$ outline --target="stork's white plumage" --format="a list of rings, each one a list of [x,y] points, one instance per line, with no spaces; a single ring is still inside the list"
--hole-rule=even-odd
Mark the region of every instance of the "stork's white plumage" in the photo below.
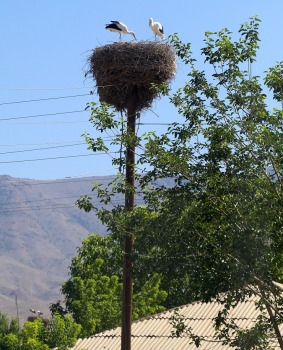
[[[160,36],[163,40],[165,38],[164,33],[164,29],[162,25],[158,22],[154,22],[152,18],[150,18],[149,21],[149,26],[155,35],[155,40],[156,38],[156,36]]]
[[[111,24],[107,24],[105,27],[105,29],[110,31],[119,33],[120,37],[120,41],[121,39],[121,34],[129,34],[133,36],[136,39],[135,33],[133,31],[129,31],[126,25],[119,21],[111,21]]]

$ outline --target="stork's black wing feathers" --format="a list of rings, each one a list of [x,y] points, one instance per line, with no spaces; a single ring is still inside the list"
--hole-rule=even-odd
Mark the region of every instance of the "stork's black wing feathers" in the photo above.
[[[114,23],[119,24],[121,22],[117,21],[111,21],[111,23]]]
[[[160,33],[164,34],[164,27],[163,26],[159,29]]]
[[[107,24],[105,27],[105,29],[115,29],[117,31],[122,31],[120,27],[118,27],[116,23],[110,23],[112,24]]]

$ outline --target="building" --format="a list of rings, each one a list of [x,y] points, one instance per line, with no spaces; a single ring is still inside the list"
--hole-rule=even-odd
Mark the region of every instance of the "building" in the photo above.
[[[137,320],[132,325],[132,350],[191,350],[195,349],[204,350],[220,350],[232,349],[227,345],[223,345],[221,341],[216,337],[216,332],[214,326],[214,319],[223,306],[215,301],[207,303],[197,302],[182,306],[177,309],[179,314],[183,319],[187,330],[190,329],[193,334],[202,340],[198,348],[185,331],[180,337],[172,336],[173,327],[172,322],[172,316],[176,315],[176,309],[169,310],[155,315]],[[79,339],[72,350],[121,350],[121,327],[100,333],[85,339]],[[234,321],[237,325],[243,329],[247,329],[252,327],[259,314],[255,304],[258,300],[257,296],[240,303],[229,313],[229,319]],[[269,342],[273,349],[280,349],[275,334],[270,334],[269,338]],[[279,328],[283,335],[283,323]]]

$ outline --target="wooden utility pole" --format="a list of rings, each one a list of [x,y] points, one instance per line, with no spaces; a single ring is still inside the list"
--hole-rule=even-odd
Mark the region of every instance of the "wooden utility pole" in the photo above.
[[[122,311],[122,322],[121,345],[121,350],[131,350],[131,335],[132,313],[132,298],[133,284],[132,269],[133,265],[132,261],[134,238],[134,234],[131,227],[126,227],[124,242],[123,280]],[[126,177],[125,208],[128,212],[134,210],[134,187],[135,165],[135,141],[136,115],[137,93],[137,88],[133,87],[128,96],[127,103],[127,135],[130,135],[129,139],[132,141],[127,145],[126,154]]]
[[[19,317],[18,304],[17,293],[15,293],[15,300],[16,308],[17,320],[19,326]]]

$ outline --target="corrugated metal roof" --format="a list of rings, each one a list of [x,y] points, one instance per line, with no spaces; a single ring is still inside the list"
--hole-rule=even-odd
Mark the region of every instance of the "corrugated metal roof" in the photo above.
[[[173,329],[170,319],[175,310],[169,310],[164,312],[135,321],[132,325],[132,350],[195,350],[196,346],[188,336],[184,335],[180,337],[172,337],[171,332]],[[197,302],[179,307],[179,314],[185,316],[185,323],[187,327],[191,328],[193,334],[203,338],[199,350],[223,350],[230,349],[229,345],[224,345],[215,338],[214,319],[223,306],[214,301],[207,303]],[[121,327],[106,331],[85,339],[79,339],[72,350],[120,350],[121,346]],[[259,314],[255,306],[257,299],[254,297],[250,299],[240,303],[231,312],[229,318],[233,319],[239,327],[244,328],[251,327]],[[275,349],[279,349],[275,336],[271,341]],[[281,328],[283,332],[283,324]]]

